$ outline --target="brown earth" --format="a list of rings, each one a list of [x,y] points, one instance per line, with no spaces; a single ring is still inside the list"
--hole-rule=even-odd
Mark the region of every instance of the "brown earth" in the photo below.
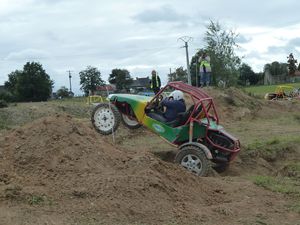
[[[163,161],[148,151],[140,151],[133,148],[129,151],[110,143],[107,137],[103,138],[84,122],[75,119],[68,115],[62,114],[40,119],[10,132],[0,137],[0,224],[6,225],[15,224],[109,224],[255,224],[300,224],[300,214],[287,209],[294,202],[284,195],[271,192],[258,187],[251,182],[239,177],[215,177],[199,178],[187,172],[175,164]],[[145,130],[134,138],[142,138]]]

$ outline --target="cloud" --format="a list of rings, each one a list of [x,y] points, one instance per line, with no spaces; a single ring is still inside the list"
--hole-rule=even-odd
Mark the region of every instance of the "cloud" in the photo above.
[[[236,43],[239,44],[244,44],[251,41],[253,39],[251,37],[247,37],[243,35],[239,34],[237,38],[236,39]]]
[[[45,59],[49,57],[49,55],[48,53],[41,50],[35,49],[27,49],[17,52],[12,52],[3,60],[16,61],[31,61]]]
[[[145,10],[135,16],[132,18],[139,22],[146,23],[166,22],[181,22],[187,20],[189,17],[186,15],[177,13],[172,7],[168,5],[165,5],[158,9]]]
[[[290,53],[294,53],[296,55],[300,53],[298,50],[298,48],[300,45],[300,38],[295,38],[290,40],[284,45],[276,46],[272,46],[268,47],[267,54],[272,55],[277,55],[279,54],[288,56]]]
[[[296,37],[298,38],[294,38],[290,40],[289,41],[287,45],[287,46],[295,48],[300,46],[300,37]]]
[[[107,80],[109,74],[113,68],[128,68],[133,77],[149,75],[152,69],[156,69],[166,82],[170,67],[173,71],[176,67],[182,66],[186,67],[185,50],[181,47],[183,43],[176,41],[181,36],[192,36],[194,41],[189,43],[190,58],[195,53],[197,48],[201,48],[205,46],[203,39],[206,29],[205,25],[210,19],[214,21],[218,20],[223,27],[235,30],[240,35],[236,41],[242,47],[237,51],[246,56],[245,60],[254,68],[262,68],[264,64],[280,59],[284,61],[287,54],[294,51],[296,59],[300,44],[299,25],[300,18],[297,7],[292,7],[298,4],[296,0],[276,1],[247,1],[229,0],[225,1],[213,0],[209,1],[199,0],[182,1],[178,0],[115,0],[104,3],[98,0],[0,0],[0,49],[0,84],[7,80],[7,74],[17,69],[21,69],[26,62],[30,60],[39,61],[44,67],[54,81],[57,88],[63,85],[68,86],[67,70],[73,70],[74,88],[79,89],[78,72],[90,65],[97,67],[102,73],[103,79]]]

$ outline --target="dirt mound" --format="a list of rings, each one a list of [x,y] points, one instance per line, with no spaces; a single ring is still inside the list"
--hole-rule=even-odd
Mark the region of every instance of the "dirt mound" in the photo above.
[[[229,88],[224,90],[216,88],[205,88],[204,90],[211,96],[212,96],[215,102],[218,111],[220,115],[219,115],[222,121],[226,121],[239,120],[244,117],[252,117],[256,112],[262,108],[263,102],[253,97],[248,95],[239,89],[235,88]]]
[[[90,127],[74,119],[69,115],[58,115],[41,119],[13,131],[0,140],[0,224],[75,224],[105,224],[133,224],[134,222],[150,224],[179,224],[183,223],[194,224],[232,224],[233,217],[239,214],[239,224],[252,223],[257,220],[256,216],[258,212],[270,221],[274,219],[273,224],[282,224],[285,220],[279,212],[284,208],[285,201],[276,195],[261,189],[249,182],[231,178],[200,178],[188,173],[183,169],[171,163],[163,162],[148,152],[127,153],[108,143]],[[286,215],[297,221],[297,216],[286,211]],[[264,212],[265,207],[270,210]]]

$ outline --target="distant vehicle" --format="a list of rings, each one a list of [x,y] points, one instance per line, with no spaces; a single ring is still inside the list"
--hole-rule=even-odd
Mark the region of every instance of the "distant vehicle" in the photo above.
[[[300,88],[295,88],[294,86],[290,85],[280,85],[276,87],[275,92],[271,93],[266,93],[265,98],[267,100],[290,100],[296,98],[300,99]]]
[[[91,119],[93,125],[98,132],[105,135],[110,134],[119,127],[120,118],[129,129],[136,129],[142,126],[147,128],[164,139],[171,144],[178,147],[179,151],[175,157],[175,161],[188,170],[200,176],[204,176],[208,174],[212,162],[216,163],[222,170],[236,157],[240,150],[240,144],[239,140],[231,135],[219,124],[219,120],[213,99],[202,90],[182,82],[171,82],[158,92],[156,96],[152,97],[128,94],[113,94],[109,96],[110,103],[100,103],[94,108]],[[164,109],[161,105],[162,100],[167,97],[170,92],[175,90],[179,90],[183,92],[187,108],[186,112],[179,113],[177,118],[173,121],[167,122],[162,122],[154,119],[147,115],[150,113],[163,113]]]

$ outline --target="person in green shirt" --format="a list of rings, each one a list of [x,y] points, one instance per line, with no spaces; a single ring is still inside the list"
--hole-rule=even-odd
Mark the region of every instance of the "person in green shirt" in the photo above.
[[[152,74],[152,76],[150,82],[150,86],[153,91],[155,94],[155,95],[160,91],[161,83],[160,77],[158,76],[156,71],[154,69],[151,74]]]
[[[200,69],[200,85],[201,87],[205,86],[209,86],[211,82],[211,71],[210,58],[207,54],[205,51],[199,59]]]

